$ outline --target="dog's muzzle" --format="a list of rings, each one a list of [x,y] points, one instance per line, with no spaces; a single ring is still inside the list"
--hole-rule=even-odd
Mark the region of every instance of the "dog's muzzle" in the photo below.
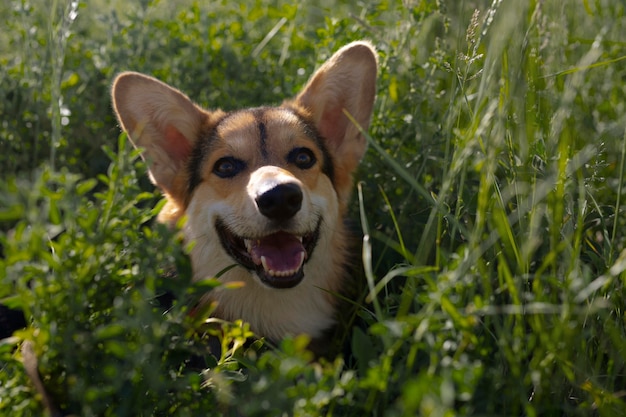
[[[303,196],[301,189],[296,183],[285,183],[279,184],[258,196],[255,200],[259,211],[266,217],[272,220],[279,221],[286,221],[292,218],[301,208]]]
[[[230,256],[239,264],[249,270],[254,271],[263,283],[274,288],[292,288],[299,284],[304,277],[303,266],[310,258],[317,243],[320,232],[321,219],[319,219],[314,230],[303,235],[297,235],[284,231],[280,231],[258,238],[247,238],[234,234],[221,220],[217,221],[215,226],[223,247]]]
[[[221,219],[216,222],[216,228],[223,247],[234,260],[246,268],[255,272],[263,283],[274,288],[291,288],[299,284],[304,277],[303,267],[306,262],[310,258],[319,238],[321,219],[318,219],[315,229],[300,235],[292,233],[288,230],[280,230],[265,236],[257,237],[246,237],[235,235]],[[303,197],[302,191],[298,185],[293,183],[284,183],[275,186],[259,195],[255,199],[259,212],[275,225],[287,224],[301,209]]]

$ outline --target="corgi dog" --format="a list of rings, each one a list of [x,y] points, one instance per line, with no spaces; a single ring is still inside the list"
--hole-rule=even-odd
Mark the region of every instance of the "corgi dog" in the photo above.
[[[255,334],[277,342],[287,335],[307,334],[313,339],[321,337],[335,322],[337,298],[350,274],[347,265],[349,254],[349,233],[343,222],[353,185],[352,176],[366,150],[366,140],[361,132],[369,127],[376,90],[377,56],[371,43],[359,41],[346,45],[329,58],[313,75],[299,94],[276,107],[265,106],[228,112],[202,109],[181,92],[152,77],[133,72],[124,72],[117,76],[112,87],[113,108],[122,127],[147,162],[150,178],[165,194],[167,202],[159,215],[159,221],[174,225],[184,216],[183,234],[185,242],[190,244],[190,257],[194,280],[216,277],[223,283],[243,283],[238,289],[217,287],[207,293],[202,302],[215,303],[214,316],[230,321],[241,319],[248,323]]]

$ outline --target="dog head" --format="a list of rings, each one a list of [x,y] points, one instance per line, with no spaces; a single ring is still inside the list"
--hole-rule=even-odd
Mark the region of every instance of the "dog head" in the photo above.
[[[225,317],[250,319],[240,300],[248,295],[257,304],[266,301],[268,309],[275,300],[271,296],[261,297],[251,291],[258,286],[273,289],[309,291],[316,287],[337,291],[343,269],[345,242],[343,219],[352,186],[352,175],[365,151],[366,143],[360,129],[368,128],[374,100],[377,60],[372,46],[365,42],[354,42],[341,49],[319,68],[297,96],[277,107],[262,107],[229,112],[204,110],[179,91],[153,78],[138,73],[124,72],[115,79],[112,92],[114,109],[123,128],[148,162],[151,179],[166,194],[168,202],[159,219],[173,224],[184,214],[187,218],[184,228],[186,240],[193,245],[191,256],[195,280],[214,276],[234,262],[241,267],[230,270],[220,278],[224,281],[243,281],[249,289],[238,295],[237,307],[219,306],[224,309],[235,309]]]

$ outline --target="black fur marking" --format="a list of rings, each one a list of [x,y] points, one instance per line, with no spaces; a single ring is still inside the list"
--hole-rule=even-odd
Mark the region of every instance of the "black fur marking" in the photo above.
[[[290,112],[298,118],[302,124],[305,135],[311,139],[318,147],[321,151],[323,156],[322,168],[322,172],[330,178],[331,183],[335,184],[334,167],[332,156],[325,145],[325,141],[323,137],[319,132],[312,121],[304,116],[294,109],[290,107],[284,107],[284,109]]]
[[[211,129],[200,136],[196,142],[190,156],[187,167],[188,174],[189,176],[187,194],[189,199],[195,189],[202,181],[202,172],[203,164],[206,158],[210,153],[214,143],[219,140],[217,133],[217,126],[229,115],[226,115],[215,124]]]
[[[268,157],[267,144],[267,133],[265,123],[257,118],[257,122],[260,135],[260,148],[262,157],[263,157],[266,161]]]

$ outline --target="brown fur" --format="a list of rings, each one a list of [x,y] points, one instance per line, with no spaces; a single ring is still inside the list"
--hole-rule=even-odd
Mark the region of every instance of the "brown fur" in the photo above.
[[[122,126],[135,146],[142,148],[153,181],[167,196],[168,202],[158,219],[173,225],[185,214],[184,236],[188,243],[194,243],[190,254],[195,280],[211,277],[236,261],[232,252],[243,258],[287,246],[304,257],[304,264],[297,263],[297,255],[271,256],[268,267],[255,258],[256,265],[234,267],[219,278],[223,282],[243,282],[245,287],[235,290],[219,288],[207,294],[207,301],[217,302],[216,315],[228,320],[245,319],[256,333],[277,340],[288,334],[306,333],[315,338],[333,324],[336,300],[333,294],[340,291],[344,280],[349,237],[343,222],[352,188],[352,176],[366,149],[366,139],[344,113],[349,113],[364,130],[368,128],[374,100],[377,61],[373,47],[368,42],[353,42],[336,53],[318,69],[304,88],[294,99],[285,101],[281,106],[244,110],[227,114],[220,110],[208,111],[197,106],[179,91],[153,78],[136,73],[122,73],[115,80],[112,91],[114,108]],[[301,207],[287,219],[268,218],[258,201],[270,190],[289,187],[301,190]],[[299,238],[305,248],[313,240],[311,251],[297,252],[293,238]],[[303,275],[301,281],[280,276],[300,277],[295,268],[298,264]],[[241,250],[242,242],[253,246],[247,255]]]

